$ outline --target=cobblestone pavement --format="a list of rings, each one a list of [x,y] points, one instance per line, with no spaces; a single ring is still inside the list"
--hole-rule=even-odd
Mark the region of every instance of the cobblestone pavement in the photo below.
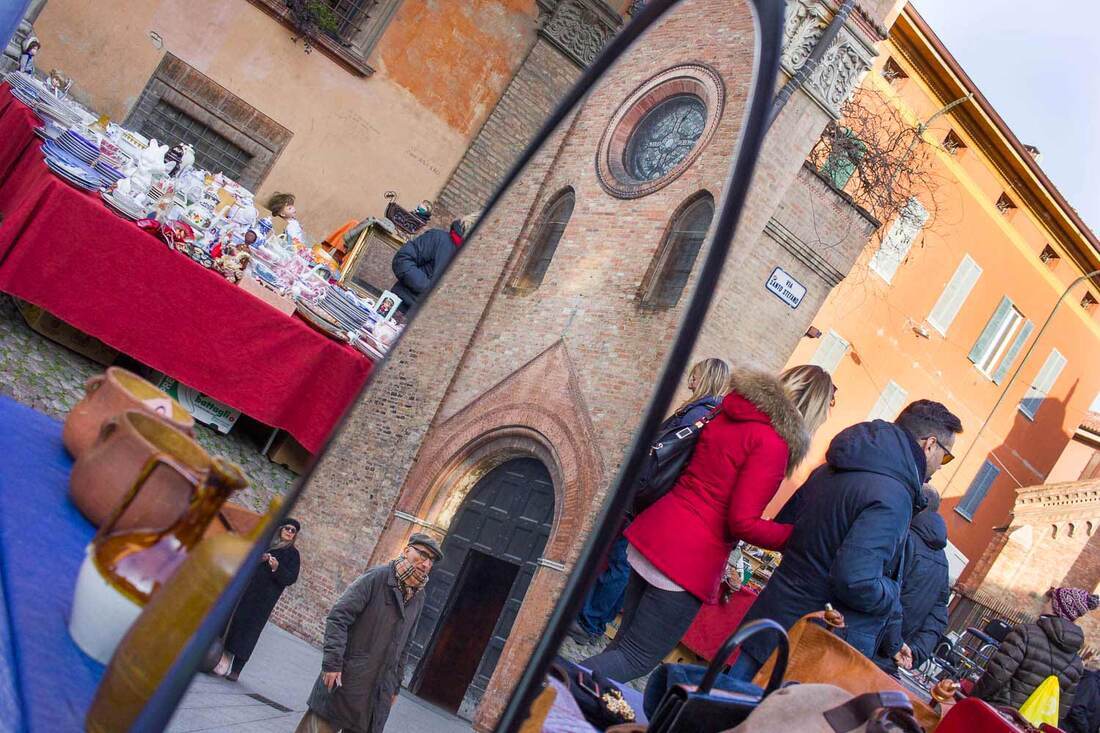
[[[10,296],[0,294],[0,393],[53,417],[62,420],[84,394],[84,381],[102,371],[102,366],[38,334],[28,326]],[[263,510],[271,496],[284,494],[296,478],[292,472],[270,461],[261,454],[259,445],[236,428],[226,436],[202,425],[196,425],[196,440],[210,453],[223,456],[239,464],[250,478],[251,486],[234,497],[234,501],[257,510]]]

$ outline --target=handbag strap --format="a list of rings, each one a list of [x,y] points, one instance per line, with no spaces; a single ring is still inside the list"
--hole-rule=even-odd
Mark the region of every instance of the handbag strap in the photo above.
[[[863,725],[875,715],[876,711],[883,708],[898,709],[912,712],[912,705],[907,695],[898,691],[883,691],[866,693],[856,696],[841,705],[824,712],[823,716],[836,733],[846,733]]]
[[[743,626],[728,638],[712,659],[698,688],[699,693],[706,694],[710,692],[720,672],[733,651],[752,636],[762,632],[773,631],[778,635],[777,657],[769,681],[762,696],[766,697],[779,687],[786,672],[789,650],[789,643],[786,630],[776,622],[770,619],[758,619]]]

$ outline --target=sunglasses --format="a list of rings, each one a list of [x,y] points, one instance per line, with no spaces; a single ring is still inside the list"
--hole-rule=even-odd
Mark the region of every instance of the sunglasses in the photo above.
[[[294,534],[298,534],[298,529],[291,525],[284,525],[282,528],[283,531],[288,531]]]
[[[941,465],[946,465],[952,462],[955,458],[955,456],[949,448],[944,445],[934,436],[928,436],[936,440],[936,443],[940,448],[943,453],[943,457],[941,461]]]

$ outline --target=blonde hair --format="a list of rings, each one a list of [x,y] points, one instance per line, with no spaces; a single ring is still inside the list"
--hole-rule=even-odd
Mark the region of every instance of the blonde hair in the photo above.
[[[724,360],[717,358],[707,358],[696,363],[689,373],[689,384],[693,378],[695,383],[691,396],[675,410],[679,412],[691,404],[709,396],[722,397],[730,390],[731,367]]]
[[[779,378],[780,382],[786,390],[793,404],[803,416],[808,435],[812,437],[828,417],[835,390],[832,379],[828,372],[816,365],[800,365],[784,371]]]

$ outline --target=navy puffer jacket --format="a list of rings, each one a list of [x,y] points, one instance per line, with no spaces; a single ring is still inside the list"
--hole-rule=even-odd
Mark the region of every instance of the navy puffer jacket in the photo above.
[[[922,486],[925,470],[924,458],[913,438],[903,429],[881,420],[854,425],[836,435],[827,452],[825,465],[817,468],[798,492],[795,526],[778,568],[745,618],[745,622],[769,617],[788,629],[803,615],[823,610],[828,603],[844,614],[847,626],[840,634],[865,656],[872,657],[881,642],[885,626],[900,596],[899,576],[903,544],[914,512],[923,508]],[[762,633],[743,645],[743,651],[762,664],[774,649],[775,641]]]
[[[900,600],[901,615],[891,620],[881,652],[883,657],[879,664],[892,673],[896,668],[892,658],[905,642],[912,652],[914,667],[920,666],[931,656],[940,637],[948,623],[947,604],[949,596],[949,569],[945,549],[947,542],[947,530],[945,520],[938,513],[926,510],[915,515],[906,542],[906,557]]]

